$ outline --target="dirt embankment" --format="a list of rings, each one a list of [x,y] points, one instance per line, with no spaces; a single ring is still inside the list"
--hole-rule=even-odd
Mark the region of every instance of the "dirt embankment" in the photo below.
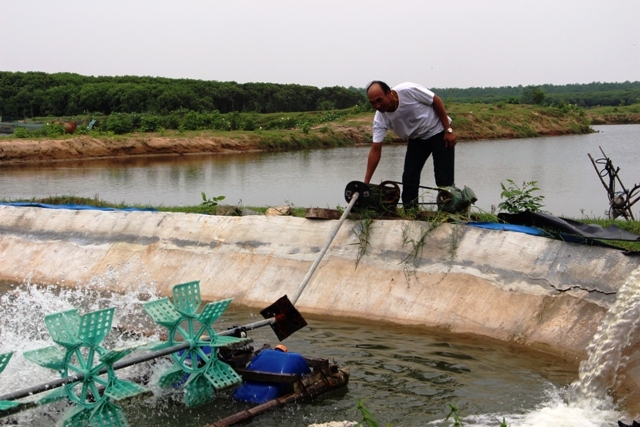
[[[181,134],[171,132],[167,135],[137,133],[114,137],[105,136],[95,137],[86,135],[74,137],[67,136],[56,139],[38,139],[0,138],[0,164],[38,162],[130,156],[167,155],[178,155],[202,153],[226,153],[256,151],[267,151],[334,146],[338,144],[363,144],[371,142],[373,114],[365,114],[347,118],[341,121],[314,127],[307,134],[298,129],[268,133],[248,132],[244,133],[234,132],[227,133],[206,131]],[[590,129],[585,119],[576,114],[557,114],[552,110],[523,106],[509,106],[498,110],[490,107],[473,105],[457,105],[449,110],[459,142],[487,139],[529,138],[538,136],[588,133]],[[386,141],[398,142],[397,138],[390,133]]]
[[[260,150],[258,139],[248,137],[232,138],[208,136],[183,138],[165,137],[130,136],[119,139],[97,138],[84,135],[65,139],[43,140],[13,139],[0,139],[0,164],[31,162],[41,162],[76,159],[83,159],[146,155],[208,153],[221,153]]]

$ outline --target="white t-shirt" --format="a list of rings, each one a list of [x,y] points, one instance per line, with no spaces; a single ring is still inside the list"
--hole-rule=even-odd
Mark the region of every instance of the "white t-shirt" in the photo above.
[[[405,82],[391,88],[398,93],[399,105],[395,112],[382,113],[376,110],[373,123],[373,143],[379,143],[383,141],[388,130],[391,130],[402,139],[426,139],[443,131],[444,128],[432,105],[435,94],[423,86],[415,83]]]

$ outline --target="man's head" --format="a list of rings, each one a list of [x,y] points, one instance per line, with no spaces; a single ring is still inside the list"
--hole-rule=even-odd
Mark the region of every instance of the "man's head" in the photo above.
[[[390,87],[385,83],[381,81],[372,81],[366,88],[369,101],[375,110],[382,112],[394,111],[397,106],[397,101]]]

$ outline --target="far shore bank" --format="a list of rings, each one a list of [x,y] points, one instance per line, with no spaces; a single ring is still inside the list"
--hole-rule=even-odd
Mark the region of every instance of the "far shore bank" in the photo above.
[[[224,154],[246,152],[294,150],[309,148],[321,148],[352,145],[365,145],[371,142],[373,113],[360,113],[345,116],[332,122],[306,129],[239,131],[220,131],[208,130],[188,131],[138,132],[121,135],[105,132],[91,132],[86,135],[68,135],[52,138],[17,138],[11,136],[0,138],[0,165],[23,163],[30,163],[137,156],[207,154]],[[609,115],[591,117],[576,110],[562,111],[552,108],[523,105],[509,105],[500,107],[480,104],[454,104],[448,109],[460,143],[482,140],[527,138],[579,134],[594,132],[589,124],[609,124],[618,123]],[[390,134],[385,143],[402,143],[395,135]]]
[[[371,142],[373,113],[361,113],[347,116],[335,121],[305,130],[295,128],[275,131],[217,131],[209,130],[187,131],[140,132],[121,135],[116,135],[103,132],[92,132],[86,135],[67,135],[54,138],[25,138],[5,137],[0,139],[0,164],[49,162],[66,160],[89,159],[132,156],[204,154],[220,154],[259,151],[276,151],[367,144]],[[578,134],[592,132],[585,118],[576,113],[559,113],[553,110],[532,106],[506,106],[502,108],[469,104],[456,104],[449,110],[460,143],[488,139],[505,139]],[[391,143],[402,142],[391,133],[385,142]]]

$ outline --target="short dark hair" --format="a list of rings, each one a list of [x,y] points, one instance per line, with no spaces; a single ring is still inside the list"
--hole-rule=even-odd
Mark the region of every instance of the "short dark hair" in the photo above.
[[[369,83],[366,87],[366,92],[367,94],[369,90],[372,85],[377,84],[380,86],[383,91],[385,95],[388,95],[391,90],[391,89],[387,84],[383,82],[378,80],[374,80]]]

